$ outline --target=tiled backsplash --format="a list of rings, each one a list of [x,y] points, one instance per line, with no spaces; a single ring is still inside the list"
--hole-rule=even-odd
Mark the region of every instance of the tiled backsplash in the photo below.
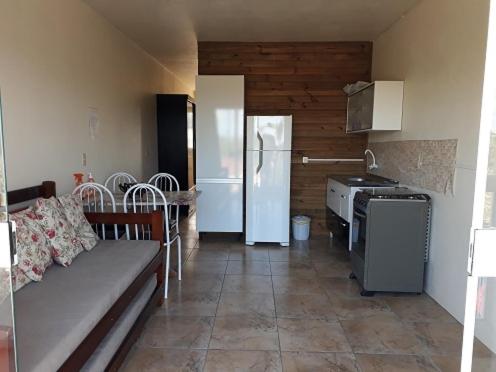
[[[408,141],[397,141],[369,143],[369,148],[374,152],[378,166],[380,166],[371,173],[396,180],[403,184],[421,188],[445,194],[449,193],[453,194],[453,184],[455,172],[457,144],[458,140],[410,140]]]

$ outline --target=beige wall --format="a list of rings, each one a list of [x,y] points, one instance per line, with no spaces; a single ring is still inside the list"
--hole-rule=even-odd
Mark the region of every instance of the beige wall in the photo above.
[[[374,80],[389,79],[405,80],[403,130],[397,133],[370,135],[370,142],[421,139],[458,139],[454,196],[429,192],[433,198],[433,217],[431,251],[427,272],[426,291],[459,320],[463,320],[466,285],[466,269],[473,202],[478,137],[488,18],[489,0],[424,0],[374,42],[373,75]],[[479,336],[496,350],[496,340],[491,340],[490,332],[479,330]],[[496,291],[489,295],[496,299]],[[495,310],[489,317],[496,318]]]
[[[24,0],[20,1],[0,0],[0,86],[3,105],[8,188],[13,189],[32,185],[48,179],[56,181],[59,192],[69,192],[72,186],[72,173],[77,171],[92,172],[98,182],[114,171],[125,170],[139,177],[151,175],[157,168],[155,129],[155,92],[189,92],[174,75],[139,48],[87,5],[78,0]],[[97,108],[100,122],[99,135],[93,140],[89,137],[88,112],[89,107]],[[87,152],[87,168],[82,168],[82,152]]]

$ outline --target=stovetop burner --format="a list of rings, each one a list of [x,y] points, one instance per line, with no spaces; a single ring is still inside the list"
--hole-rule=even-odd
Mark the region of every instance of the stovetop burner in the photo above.
[[[405,187],[395,187],[397,188],[373,189],[364,190],[357,194],[356,196],[360,199],[367,202],[367,201],[377,199],[407,200],[431,200],[428,194],[418,193]]]

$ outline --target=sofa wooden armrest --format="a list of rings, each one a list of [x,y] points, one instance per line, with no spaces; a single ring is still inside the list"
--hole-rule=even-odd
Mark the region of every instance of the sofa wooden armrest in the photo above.
[[[163,227],[163,215],[159,210],[151,213],[85,213],[85,215],[90,224],[102,224],[133,225],[150,225],[152,233],[152,240],[160,241],[163,245],[164,234]]]
[[[11,191],[8,192],[8,201],[9,205],[17,204],[34,199],[41,197],[47,199],[51,197],[56,195],[56,186],[55,182],[51,181],[44,181],[39,185]]]

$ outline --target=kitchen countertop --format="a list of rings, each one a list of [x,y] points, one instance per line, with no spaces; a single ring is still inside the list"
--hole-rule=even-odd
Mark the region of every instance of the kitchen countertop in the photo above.
[[[361,174],[359,175],[353,174],[351,175],[328,175],[328,178],[332,179],[340,183],[350,187],[366,187],[393,186],[397,186],[398,182],[393,180],[378,176],[370,174]],[[355,178],[359,177],[364,179],[364,181],[355,181],[349,179],[351,178]]]

